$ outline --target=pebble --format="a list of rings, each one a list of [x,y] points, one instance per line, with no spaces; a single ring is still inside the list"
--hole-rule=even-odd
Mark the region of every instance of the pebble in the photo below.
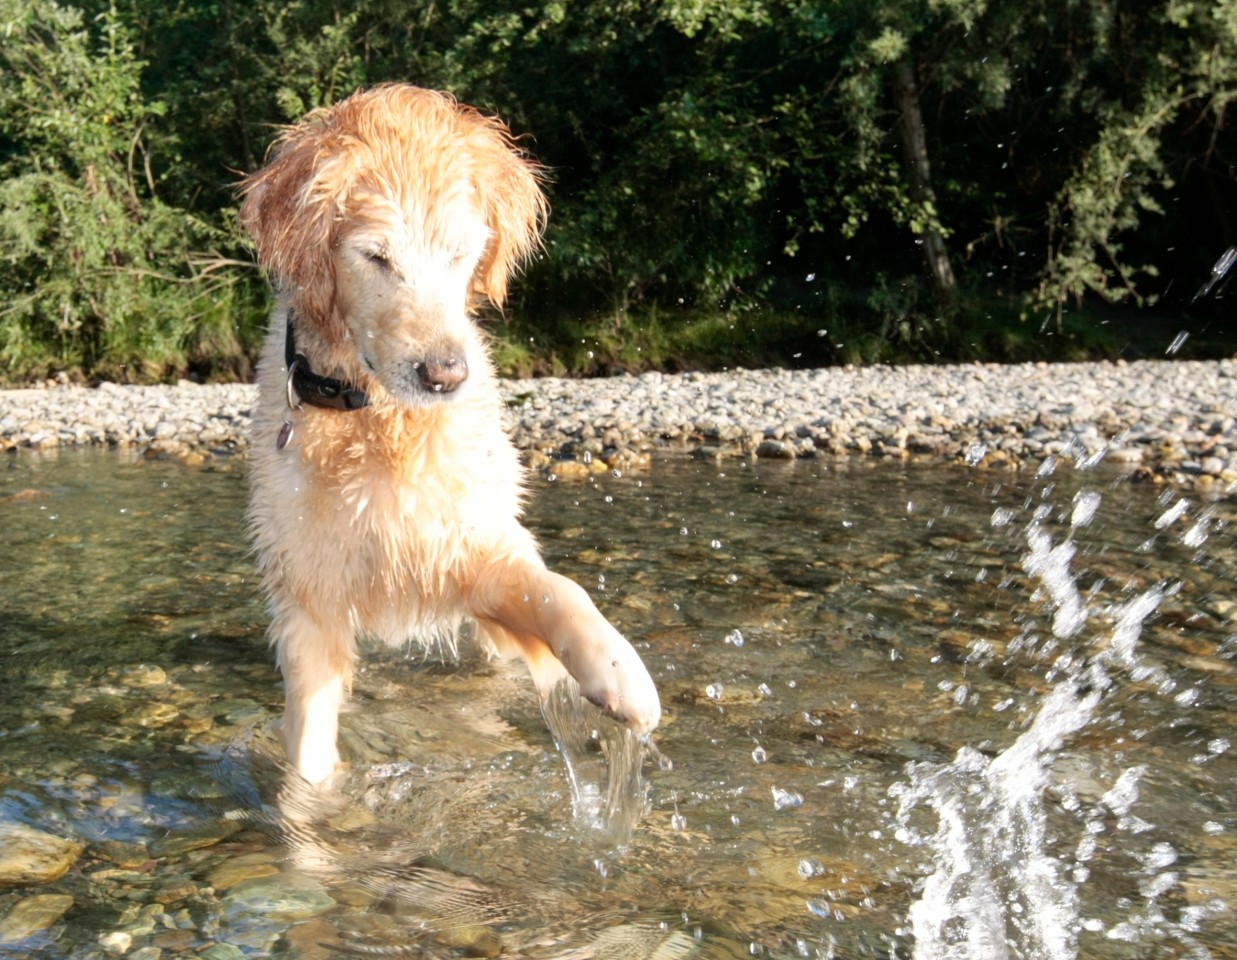
[[[128,952],[132,945],[132,935],[123,931],[112,931],[99,936],[99,944],[106,953],[115,956],[121,956]]]
[[[197,954],[204,960],[247,960],[247,955],[240,948],[228,943],[214,943]]]
[[[24,940],[54,925],[74,904],[74,898],[66,894],[39,894],[19,900],[0,921],[0,944]]]
[[[206,882],[217,891],[222,892],[242,881],[276,875],[280,872],[275,864],[273,855],[264,853],[253,853],[244,855],[225,861],[209,870],[205,877]]]
[[[336,901],[330,897],[323,886],[310,878],[295,874],[279,874],[267,877],[256,877],[235,883],[222,899],[225,916],[242,918],[255,915],[278,921],[293,921],[320,915],[336,905]]]
[[[562,479],[583,478],[602,469],[636,469],[647,464],[647,450],[659,447],[709,453],[788,459],[821,456],[921,457],[967,461],[986,469],[1036,468],[1049,455],[1082,463],[1105,457],[1152,481],[1205,486],[1212,493],[1237,493],[1237,359],[1215,361],[1181,361],[878,366],[795,370],[774,369],[670,374],[657,372],[586,380],[553,378],[502,381],[513,438],[534,467]],[[184,381],[168,386],[122,386],[105,382],[94,389],[63,385],[0,392],[0,449],[90,445],[137,447],[150,456],[200,464],[213,456],[245,451],[256,388],[246,384],[197,384]]]
[[[51,882],[63,876],[76,861],[84,848],[82,844],[46,833],[19,823],[0,821],[0,886]]]

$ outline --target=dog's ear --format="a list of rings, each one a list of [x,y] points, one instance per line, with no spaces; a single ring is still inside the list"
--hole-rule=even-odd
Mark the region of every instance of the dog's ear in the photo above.
[[[496,120],[483,118],[485,128],[475,152],[477,187],[491,235],[474,278],[474,289],[499,308],[505,302],[509,280],[539,245],[548,212],[548,203],[541,186],[544,170],[516,147],[506,127]]]
[[[333,318],[333,259],[330,255],[338,213],[338,198],[346,196],[346,185],[339,182],[351,167],[346,144],[324,127],[319,117],[312,115],[303,122],[285,130],[274,145],[273,159],[262,169],[246,178],[239,188],[244,197],[239,220],[253,240],[259,264],[273,276],[278,286],[292,297],[300,312],[322,324],[329,324]]]

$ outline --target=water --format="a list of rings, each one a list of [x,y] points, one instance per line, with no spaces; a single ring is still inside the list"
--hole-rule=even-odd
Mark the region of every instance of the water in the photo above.
[[[638,773],[639,751],[565,695],[549,711],[571,763],[558,750],[523,670],[466,653],[458,665],[389,653],[369,656],[341,728],[350,770],[338,793],[324,799],[286,777],[271,729],[282,699],[263,635],[265,620],[242,527],[244,463],[205,470],[88,451],[7,457],[0,473],[0,818],[81,840],[87,850],[61,880],[0,890],[0,955],[46,957],[195,957],[379,955],[581,957],[1219,958],[1237,953],[1233,724],[1237,643],[1237,508],[1063,466],[1038,478],[969,467],[827,462],[747,465],[659,459],[650,474],[537,484],[530,518],[552,566],[582,582],[641,650],[662,691],[666,719]],[[71,905],[23,940],[13,939],[14,917],[46,893],[71,897]]]

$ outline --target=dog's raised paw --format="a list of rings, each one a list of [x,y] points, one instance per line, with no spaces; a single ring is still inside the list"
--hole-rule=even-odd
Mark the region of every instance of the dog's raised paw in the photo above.
[[[568,657],[567,668],[579,685],[582,696],[602,710],[606,715],[639,733],[651,732],[660,723],[661,709],[657,689],[642,660],[626,640],[616,633],[603,650],[590,657]]]

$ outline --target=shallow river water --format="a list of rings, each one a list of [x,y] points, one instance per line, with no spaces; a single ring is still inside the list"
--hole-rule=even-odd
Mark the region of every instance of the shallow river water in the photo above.
[[[637,782],[625,782],[604,824],[590,814],[588,791],[601,789],[600,741],[609,756],[632,744],[574,716],[576,793],[523,670],[464,650],[458,663],[427,662],[417,654],[370,653],[341,726],[348,771],[334,793],[307,792],[281,768],[273,729],[282,701],[243,525],[245,466],[240,460],[201,470],[93,450],[0,460],[0,820],[80,842],[85,849],[60,880],[0,889],[0,956],[175,958],[383,956],[993,958],[1233,957],[1237,952],[1237,770],[1231,745],[1237,701],[1237,508],[1065,466],[1040,477],[956,466],[657,460],[647,473],[535,484],[529,519],[552,567],[579,580],[641,651],[661,690],[666,715]]]

